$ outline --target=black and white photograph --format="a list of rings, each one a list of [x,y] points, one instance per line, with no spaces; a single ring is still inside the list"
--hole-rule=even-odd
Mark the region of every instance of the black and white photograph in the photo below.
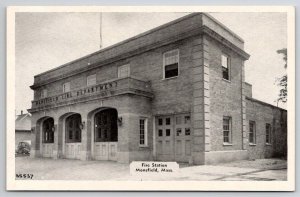
[[[7,189],[12,190],[80,190],[212,190],[293,191],[295,182],[295,121],[295,87],[294,7],[288,7],[212,7],[204,9],[200,6],[183,8],[139,7],[28,7],[8,7],[8,43],[7,100],[11,101],[7,116]]]

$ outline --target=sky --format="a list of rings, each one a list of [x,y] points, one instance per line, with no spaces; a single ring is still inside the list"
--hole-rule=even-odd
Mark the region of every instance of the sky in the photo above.
[[[29,86],[33,84],[34,76],[38,74],[99,50],[100,44],[100,13],[35,13],[25,12],[16,14],[15,45],[16,98],[15,102],[17,114],[30,108],[33,97],[33,91]],[[278,97],[279,87],[275,84],[275,79],[285,74],[284,63],[281,55],[277,54],[277,49],[287,48],[287,17],[285,13],[231,13],[209,13],[215,18],[241,37],[245,42],[245,46],[244,50],[250,55],[250,59],[245,62],[245,80],[252,85],[253,97],[262,101],[275,105],[278,105],[275,101]],[[103,48],[119,42],[126,39],[183,16],[190,13],[102,13],[102,44]],[[279,103],[279,106],[285,108],[286,106]]]

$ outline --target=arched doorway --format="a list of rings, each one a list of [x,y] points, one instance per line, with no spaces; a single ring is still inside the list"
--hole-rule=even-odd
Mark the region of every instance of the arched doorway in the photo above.
[[[80,159],[81,147],[81,132],[82,126],[81,115],[79,114],[73,114],[65,118],[65,157],[71,159]]]
[[[54,120],[53,118],[49,118],[45,120],[44,119],[43,126],[42,139],[43,143],[54,143]]]
[[[54,134],[55,130],[54,123],[54,119],[50,117],[46,117],[42,119],[41,130],[41,151],[42,157],[51,157],[53,156],[54,142]]]
[[[117,123],[118,119],[118,114],[116,109],[110,108],[104,108],[106,109],[101,109],[97,111],[94,114],[93,123],[93,127],[94,133],[93,131],[94,140],[93,155],[94,159],[99,160],[117,160],[117,151],[118,131],[118,127]]]
[[[95,142],[115,142],[118,140],[118,136],[117,117],[117,111],[114,109],[105,109],[95,114],[94,120],[95,132],[94,137],[95,135]]]

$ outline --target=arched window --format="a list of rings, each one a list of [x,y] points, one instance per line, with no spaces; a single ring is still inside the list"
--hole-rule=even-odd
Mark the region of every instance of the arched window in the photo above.
[[[81,142],[81,131],[80,126],[81,122],[81,118],[80,114],[76,114],[69,116],[66,120],[66,142],[69,143]]]
[[[95,124],[94,126],[95,130],[95,142],[114,142],[118,141],[118,135],[117,116],[117,111],[114,109],[107,109],[96,113],[94,120]]]
[[[43,123],[43,143],[54,143],[54,120],[53,118],[50,118],[46,119]]]

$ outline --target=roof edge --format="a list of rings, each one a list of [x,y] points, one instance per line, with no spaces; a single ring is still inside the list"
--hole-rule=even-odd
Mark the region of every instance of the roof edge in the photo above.
[[[61,68],[83,59],[87,58],[94,55],[118,46],[122,45],[126,43],[137,39],[144,36],[155,32],[163,28],[165,28],[172,25],[187,19],[198,15],[202,15],[204,13],[200,12],[196,12],[198,13],[193,13],[179,18],[171,21],[167,23],[160,25],[145,32],[141,33],[129,38],[104,48],[89,54],[74,60],[66,63],[62,65],[46,71],[36,75],[33,77],[37,77],[55,70],[57,70]]]
[[[265,105],[270,107],[279,109],[280,110],[288,112],[287,111],[287,110],[280,107],[275,106],[271,104],[265,102],[254,98],[248,97],[246,95],[246,99],[250,100],[254,102],[261,103],[259,104]]]

